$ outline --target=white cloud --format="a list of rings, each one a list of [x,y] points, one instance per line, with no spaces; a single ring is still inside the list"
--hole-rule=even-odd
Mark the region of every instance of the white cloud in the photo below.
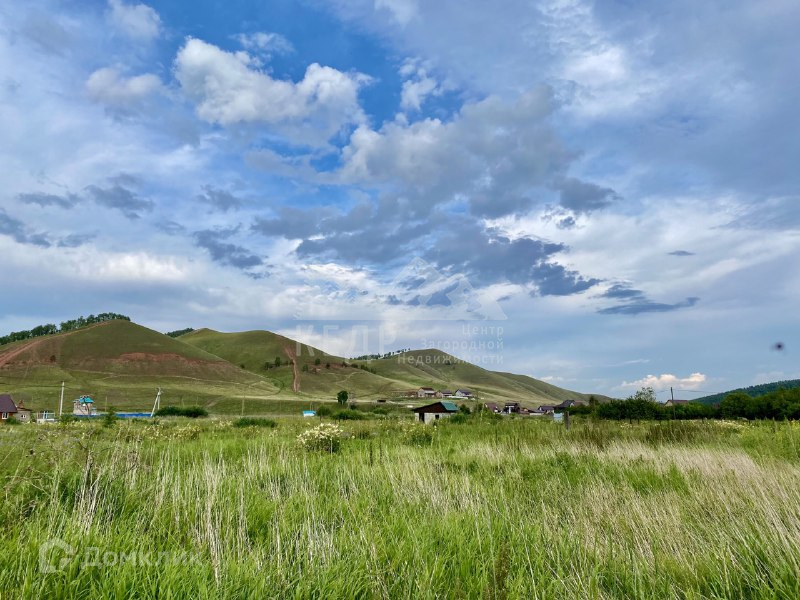
[[[418,5],[417,0],[376,0],[374,5],[376,10],[383,9],[387,10],[396,22],[402,26],[407,25],[418,13]]]
[[[419,61],[411,60],[406,60],[400,70],[400,75],[407,78],[402,85],[400,105],[402,109],[407,111],[412,110],[419,111],[426,98],[432,95],[440,95],[443,90],[437,81],[433,77],[429,76],[426,68],[419,65]]]
[[[349,74],[315,63],[308,66],[303,79],[297,82],[275,79],[257,69],[257,61],[246,52],[231,53],[198,39],[190,38],[180,50],[175,61],[175,75],[186,95],[197,104],[197,114],[201,119],[226,126],[243,123],[262,123],[270,125],[300,143],[324,143],[346,126],[363,122],[365,117],[358,100],[359,89],[370,80],[366,76],[356,73]]]
[[[633,390],[645,387],[651,387],[657,391],[668,389],[671,387],[676,388],[696,390],[707,381],[706,375],[698,372],[683,378],[678,377],[672,374],[663,374],[658,376],[652,375],[648,375],[638,380],[631,382],[625,381],[617,387],[621,390],[629,389]]]
[[[105,67],[97,70],[91,74],[86,84],[87,92],[92,100],[99,102],[113,109],[131,110],[138,106],[144,101],[162,88],[162,84],[159,78],[153,74],[145,74],[126,78],[114,67]]]
[[[402,119],[384,124],[377,132],[363,125],[355,131],[343,153],[344,165],[342,173],[346,180],[359,183],[404,185],[403,194],[420,207],[429,207],[459,198],[468,200],[475,215],[499,215],[517,211],[533,202],[533,191],[564,169],[570,158],[545,122],[553,104],[548,89],[537,87],[527,91],[511,103],[494,96],[464,106],[450,122],[429,118],[409,124]]]
[[[150,40],[159,36],[162,28],[160,16],[153,8],[145,4],[127,4],[121,0],[109,0],[110,18],[115,27],[131,38],[142,41]]]
[[[245,50],[267,57],[277,54],[288,54],[294,52],[294,47],[288,39],[280,34],[269,32],[257,32],[248,34],[242,33],[238,34],[233,38],[238,41]]]

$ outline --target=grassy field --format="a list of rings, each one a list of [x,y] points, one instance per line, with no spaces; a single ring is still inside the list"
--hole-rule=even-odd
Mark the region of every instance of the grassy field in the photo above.
[[[236,428],[231,420],[122,422],[104,428],[100,422],[0,428],[0,456],[5,500],[0,509],[0,597],[45,598],[270,598],[800,598],[800,429],[795,424],[701,423],[575,423],[570,431],[549,421],[510,419],[445,423],[434,429],[399,420],[366,421],[345,425],[339,453],[310,452],[297,445],[297,435],[315,424],[284,417],[275,428]],[[40,545],[57,538],[72,547],[46,551],[40,564]],[[50,564],[57,572],[41,572]]]

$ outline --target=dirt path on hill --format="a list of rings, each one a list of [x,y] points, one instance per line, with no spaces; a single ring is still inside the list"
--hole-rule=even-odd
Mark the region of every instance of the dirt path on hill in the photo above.
[[[42,339],[35,339],[11,351],[4,354],[0,355],[0,367],[4,367],[6,365],[19,355],[41,343]]]
[[[292,389],[294,393],[300,392],[300,377],[299,366],[297,363],[297,357],[295,351],[291,346],[292,345],[288,344],[284,346],[284,350],[289,357],[292,361],[293,373],[293,378]]]

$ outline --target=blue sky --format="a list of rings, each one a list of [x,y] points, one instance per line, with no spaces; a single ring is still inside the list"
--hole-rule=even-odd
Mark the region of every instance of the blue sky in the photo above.
[[[487,9],[485,2],[394,0],[227,1],[164,2],[33,0],[0,6],[0,282],[0,331],[11,331],[86,314],[115,310],[159,331],[204,326],[222,330],[269,328],[345,355],[427,345],[450,349],[492,368],[532,375],[572,389],[623,396],[648,383],[664,395],[671,385],[684,397],[800,375],[799,353],[800,159],[800,37],[800,5],[792,1],[665,2],[505,1]]]

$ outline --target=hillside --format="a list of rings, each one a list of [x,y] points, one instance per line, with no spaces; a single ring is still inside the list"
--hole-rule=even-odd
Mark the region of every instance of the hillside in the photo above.
[[[237,333],[221,333],[206,328],[182,336],[178,339],[221,357],[272,381],[283,390],[293,390],[304,395],[333,397],[340,388],[347,390],[358,399],[366,400],[398,398],[401,392],[428,386],[438,389],[468,388],[487,401],[519,401],[532,406],[544,403],[559,402],[568,399],[584,399],[589,396],[568,390],[525,376],[491,371],[478,366],[463,362],[439,350],[412,351],[370,361],[346,361],[341,357],[329,355],[314,347],[298,344],[289,338],[267,331],[252,331]],[[283,366],[267,368],[264,363],[273,363],[278,356]],[[294,366],[285,365],[288,360],[295,361]]]
[[[173,338],[128,321],[115,320],[71,331],[16,342],[0,347],[0,392],[13,392],[37,410],[56,408],[61,382],[66,382],[66,401],[85,393],[95,396],[101,409],[109,405],[119,410],[140,409],[151,407],[156,388],[164,389],[164,404],[200,404],[215,412],[242,412],[252,414],[298,411],[297,404],[333,400],[339,390],[347,390],[356,401],[388,400],[404,404],[418,402],[406,395],[422,386],[444,389],[470,388],[482,401],[501,403],[512,400],[530,407],[588,396],[520,375],[491,371],[459,360],[439,350],[412,351],[369,361],[350,361],[269,331],[224,333],[204,328]]]
[[[64,333],[11,343],[0,348],[0,388],[19,394],[38,410],[55,408],[62,380],[66,383],[66,397],[68,401],[82,394],[90,394],[100,401],[119,408],[143,408],[152,403],[156,388],[164,387],[166,401],[209,403],[240,395],[246,390],[250,394],[265,396],[275,394],[276,386],[210,353],[131,322],[115,320]]]
[[[782,389],[789,389],[800,388],[800,379],[794,380],[788,380],[756,385],[743,388],[739,388],[724,392],[695,399],[694,401],[708,405],[712,405],[720,402],[731,393],[742,392],[753,398]]]

